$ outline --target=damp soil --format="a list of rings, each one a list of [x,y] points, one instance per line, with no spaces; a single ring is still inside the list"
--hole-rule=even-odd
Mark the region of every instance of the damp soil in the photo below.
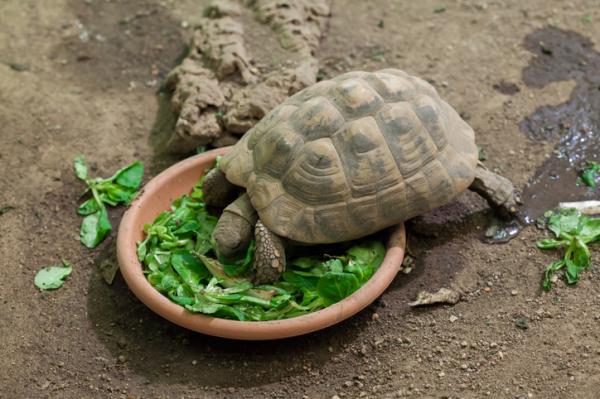
[[[0,398],[146,398],[150,397],[221,398],[356,398],[430,397],[435,398],[594,398],[600,385],[599,274],[596,268],[584,273],[578,287],[567,287],[560,281],[549,295],[538,290],[543,269],[557,254],[538,251],[533,244],[545,234],[531,225],[506,244],[490,245],[481,240],[490,224],[498,222],[484,201],[469,191],[446,206],[408,222],[409,248],[416,261],[410,274],[400,274],[378,300],[357,316],[323,331],[288,340],[254,343],[229,341],[189,332],[153,314],[132,295],[119,274],[112,285],[106,285],[97,266],[105,259],[115,232],[97,250],[89,251],[78,242],[79,217],[74,213],[83,187],[70,170],[72,158],[84,153],[98,175],[109,175],[119,166],[138,158],[148,166],[145,181],[179,158],[153,147],[152,132],[168,129],[174,123],[159,89],[164,77],[183,55],[194,23],[200,19],[203,1],[82,1],[28,2],[8,0],[0,8],[0,209],[15,208],[0,214],[0,338]],[[403,2],[377,0],[368,2],[333,1],[327,30],[315,55],[320,61],[320,79],[355,69],[400,68],[429,80],[475,129],[478,143],[487,151],[487,167],[510,178],[524,194],[525,209],[533,214],[554,206],[556,202],[596,195],[576,185],[575,172],[582,159],[594,158],[598,137],[600,7],[593,1],[449,1],[441,9],[437,1]],[[74,264],[73,274],[59,291],[38,292],[32,278],[42,266],[59,262],[62,257]],[[443,286],[461,291],[463,300],[455,305],[411,309],[407,304],[422,290],[436,291]],[[110,210],[115,231],[123,208]]]
[[[557,105],[542,106],[523,119],[519,126],[521,131],[532,140],[557,142],[550,156],[537,171],[524,190],[523,199],[526,205],[525,215],[529,219],[534,220],[542,216],[545,210],[555,208],[559,202],[589,200],[599,198],[599,192],[577,180],[586,161],[598,161],[600,157],[600,55],[589,38],[575,32],[553,27],[547,27],[526,35],[524,47],[535,56],[528,67],[523,70],[523,83],[528,86],[542,89],[552,83],[570,80],[576,83],[568,100]]]

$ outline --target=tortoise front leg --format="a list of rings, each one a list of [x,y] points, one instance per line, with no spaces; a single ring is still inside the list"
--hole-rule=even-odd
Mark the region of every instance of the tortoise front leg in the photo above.
[[[259,219],[255,228],[255,238],[256,242],[253,267],[255,271],[255,283],[260,284],[272,283],[279,279],[280,275],[284,272],[286,265],[285,248],[283,239],[265,227]]]
[[[227,180],[225,175],[219,168],[214,168],[205,176],[202,185],[202,189],[204,197],[204,202],[208,205],[222,208],[228,205],[234,200],[237,193],[237,186],[234,185]]]
[[[253,207],[247,194],[244,194],[225,208],[217,223],[212,236],[217,254],[220,258],[227,259],[237,259],[244,254],[253,237],[253,230],[258,218],[257,214]]]
[[[488,203],[505,217],[511,217],[516,214],[518,204],[520,203],[520,199],[512,183],[506,178],[490,171],[479,161],[475,171],[475,178],[469,189],[477,193],[487,200]]]

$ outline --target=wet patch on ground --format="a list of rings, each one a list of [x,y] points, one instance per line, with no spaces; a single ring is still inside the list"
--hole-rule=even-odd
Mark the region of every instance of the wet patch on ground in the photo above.
[[[542,88],[551,83],[568,80],[574,80],[576,85],[568,101],[557,106],[542,106],[521,121],[519,129],[534,141],[559,140],[551,155],[536,172],[533,178],[525,188],[523,194],[526,218],[532,220],[542,216],[545,211],[556,207],[558,202],[587,200],[598,196],[598,192],[591,189],[582,184],[577,184],[579,171],[585,161],[598,160],[600,156],[600,53],[594,50],[592,41],[577,33],[547,26],[526,36],[524,44],[526,49],[535,54],[529,66],[522,71],[523,81],[529,87]]]

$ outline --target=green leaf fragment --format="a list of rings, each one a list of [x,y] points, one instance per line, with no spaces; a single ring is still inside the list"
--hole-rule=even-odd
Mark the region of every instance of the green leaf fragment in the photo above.
[[[436,6],[433,11],[435,12],[433,13],[442,13],[446,11],[447,9],[447,8],[446,4],[440,4]]]
[[[74,162],[74,169],[76,177],[77,177],[81,180],[85,181],[88,177],[88,169],[83,155],[79,155],[75,157]]]
[[[99,211],[100,209],[97,202],[95,198],[90,198],[87,200],[78,207],[77,212],[79,215],[86,216]]]
[[[598,174],[600,173],[600,163],[593,161],[587,161],[583,170],[580,175],[581,179],[584,183],[586,185],[591,188],[596,188],[597,184],[596,182],[598,178]]]
[[[6,205],[1,207],[0,208],[0,216],[14,209],[15,209],[15,207],[11,205]]]
[[[478,152],[478,160],[483,162],[483,161],[487,160],[487,154],[484,148],[480,146],[477,146]]]
[[[133,163],[123,168],[116,172],[114,176],[114,181],[119,185],[123,187],[135,190],[140,186],[144,171],[143,164],[139,161],[134,161]]]
[[[579,234],[581,238],[584,242],[592,242],[600,240],[600,218],[585,218],[580,229]]]
[[[173,267],[180,276],[184,282],[192,288],[195,288],[199,286],[201,280],[211,277],[210,273],[202,262],[195,256],[188,252],[179,252],[177,253],[173,253],[170,260]]]
[[[537,242],[537,244],[538,248],[543,249],[553,249],[558,247],[565,244],[563,243],[565,242],[547,238]]]
[[[38,271],[34,279],[35,286],[42,290],[50,290],[59,288],[63,285],[65,280],[72,272],[72,266],[67,262],[63,260],[62,262],[62,266],[57,265],[53,266],[45,267]]]
[[[103,241],[106,236],[112,229],[105,206],[98,211],[89,215],[84,218],[81,225],[80,235],[80,239],[83,244],[90,249],[94,248]]]
[[[337,302],[353,293],[355,291],[360,287],[360,283],[354,274],[342,272],[329,272],[319,279],[317,286],[317,291],[321,297],[325,300],[327,304],[331,304]]]

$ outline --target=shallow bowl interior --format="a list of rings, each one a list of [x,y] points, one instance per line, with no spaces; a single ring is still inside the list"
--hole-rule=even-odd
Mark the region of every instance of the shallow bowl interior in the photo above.
[[[172,166],[151,180],[143,189],[138,197],[124,215],[119,228],[117,240],[117,253],[120,269],[126,282],[135,295],[152,310],[172,322],[189,329],[209,335],[242,340],[264,340],[277,339],[301,335],[331,326],[355,314],[373,302],[390,284],[399,270],[404,256],[405,240],[405,231],[403,225],[394,230],[388,239],[386,255],[380,267],[370,280],[349,297],[322,310],[294,318],[274,321],[249,322],[221,319],[190,312],[161,294],[148,282],[142,271],[142,266],[136,256],[136,242],[143,238],[143,224],[152,222],[159,213],[170,208],[172,201],[189,192],[207,168],[212,166],[217,155],[223,155],[229,148],[222,148],[191,157]]]

